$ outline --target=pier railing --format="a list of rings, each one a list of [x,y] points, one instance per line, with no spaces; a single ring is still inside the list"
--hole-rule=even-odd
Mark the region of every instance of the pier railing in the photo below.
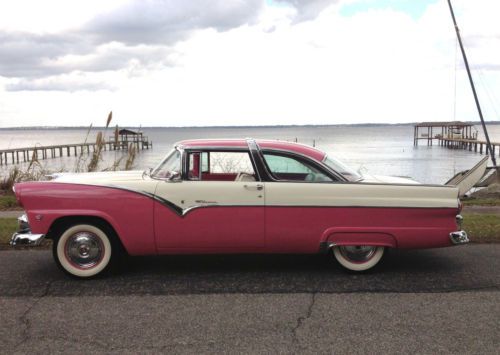
[[[18,163],[51,158],[77,156],[80,154],[89,153],[95,151],[96,147],[96,143],[76,143],[72,144],[54,145],[16,148],[0,150],[0,165],[16,164]],[[153,143],[146,138],[148,137],[142,137],[146,139],[138,140],[121,140],[117,142],[113,140],[104,143],[104,150],[114,151],[119,150],[128,150],[131,144],[135,145],[137,149],[148,149],[153,147]]]

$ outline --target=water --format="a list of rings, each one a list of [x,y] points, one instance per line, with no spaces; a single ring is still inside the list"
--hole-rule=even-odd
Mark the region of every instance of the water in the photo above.
[[[301,143],[312,145],[315,140],[316,147],[325,151],[356,169],[361,169],[372,174],[403,176],[408,176],[424,183],[444,183],[457,172],[471,167],[483,157],[479,154],[463,150],[454,150],[436,146],[428,147],[424,140],[419,147],[413,147],[413,125],[397,125],[363,126],[285,127],[180,128],[144,128],[143,132],[154,142],[154,149],[140,151],[135,162],[135,168],[142,169],[155,166],[177,141],[185,139],[206,138],[242,138],[246,137],[294,141],[296,139]],[[87,128],[77,129],[0,129],[0,149],[41,145],[61,144],[83,142],[87,135]],[[46,168],[54,171],[75,169],[76,161],[74,157],[60,157],[41,161]],[[105,152],[101,167],[110,166],[114,160],[122,156],[123,152]],[[500,125],[490,125],[489,130],[491,141],[500,142]],[[92,130],[87,141],[94,142],[98,130]],[[12,165],[0,167],[0,174],[4,174]],[[111,128],[105,136],[114,134]],[[483,139],[480,132],[479,139]]]

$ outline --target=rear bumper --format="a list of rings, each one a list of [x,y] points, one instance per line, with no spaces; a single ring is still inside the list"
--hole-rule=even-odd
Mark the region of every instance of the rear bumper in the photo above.
[[[17,246],[21,245],[26,246],[39,246],[45,238],[45,234],[32,234],[27,217],[24,213],[23,215],[18,218],[18,231],[12,235],[10,243],[11,246]]]
[[[453,232],[449,234],[449,237],[451,241],[454,245],[460,245],[469,243],[470,240],[469,239],[466,232],[462,230],[460,231]]]

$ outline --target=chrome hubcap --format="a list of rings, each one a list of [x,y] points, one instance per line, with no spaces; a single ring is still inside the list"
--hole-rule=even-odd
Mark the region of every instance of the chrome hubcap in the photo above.
[[[79,268],[86,269],[93,267],[101,261],[104,249],[100,239],[98,236],[90,232],[80,232],[71,236],[66,242],[65,251],[69,261]]]
[[[362,263],[367,261],[371,259],[375,253],[377,247],[369,246],[341,246],[340,249],[341,254],[348,260],[352,262],[358,263]]]

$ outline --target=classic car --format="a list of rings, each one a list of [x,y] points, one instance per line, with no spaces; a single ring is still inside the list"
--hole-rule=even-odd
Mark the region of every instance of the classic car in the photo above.
[[[433,248],[464,244],[470,240],[461,228],[461,204],[458,197],[471,188],[483,173],[488,158],[466,173],[457,175],[448,185],[424,185],[407,178],[361,175],[325,152],[305,145],[281,141],[245,139],[226,140],[188,140],[179,142],[157,167],[148,171],[81,173],[56,175],[49,181],[19,183],[14,186],[16,197],[27,213],[19,218],[19,231],[12,236],[11,245],[39,245],[44,238],[52,239],[54,260],[65,273],[82,278],[98,275],[107,269],[121,252],[131,255],[230,253],[329,253],[345,268],[355,271],[369,270],[379,262],[387,248]]]

